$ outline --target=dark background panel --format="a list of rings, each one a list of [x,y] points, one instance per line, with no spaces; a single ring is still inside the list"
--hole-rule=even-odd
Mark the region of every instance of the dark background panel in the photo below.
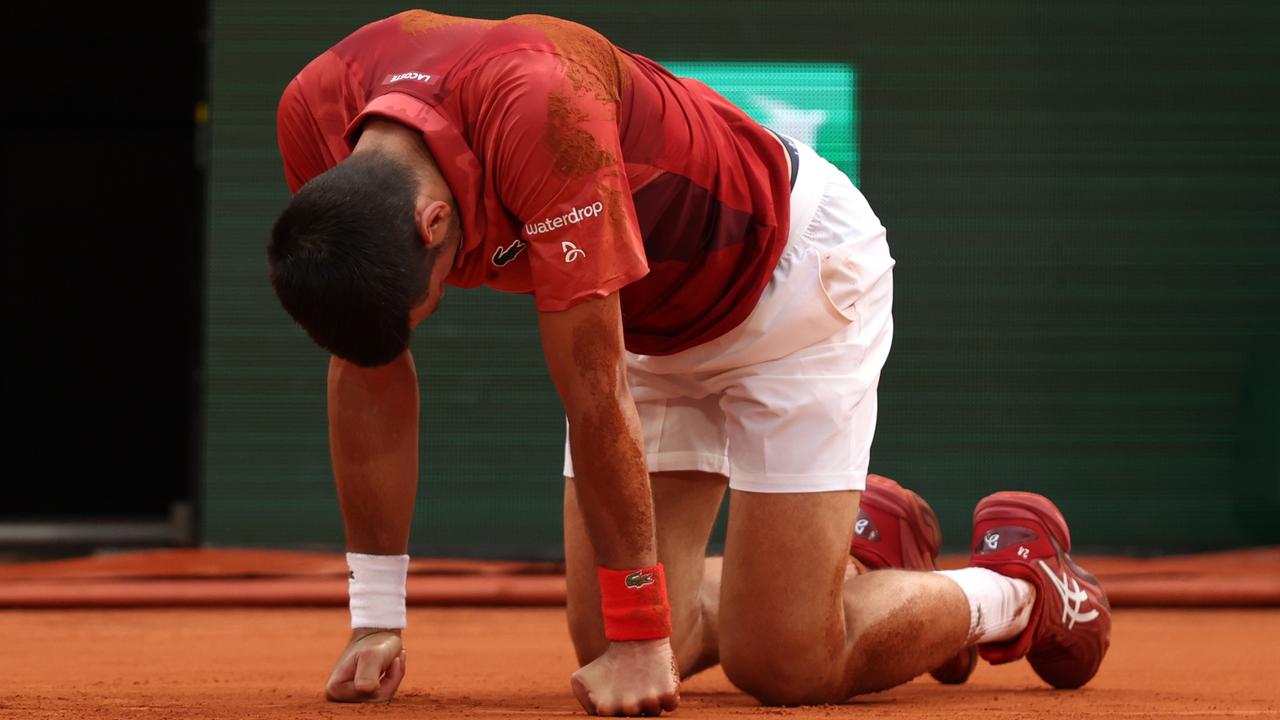
[[[193,497],[196,464],[199,345],[202,334],[203,147],[197,113],[206,91],[205,3],[183,3],[162,14],[142,16],[105,4],[71,4],[50,8],[19,6],[5,10],[6,44],[10,60],[5,76],[3,219],[4,369],[0,376],[5,414],[5,459],[0,494],[0,520],[47,521],[165,518]]]
[[[881,415],[871,468],[918,489],[936,505],[951,549],[964,546],[971,507],[985,493],[1010,487],[1045,492],[1060,502],[1083,549],[1144,553],[1280,542],[1280,243],[1280,11],[1274,3],[1205,3],[813,2],[506,3],[442,1],[431,10],[485,17],[544,11],[590,24],[624,47],[661,60],[765,59],[851,63],[858,71],[860,186],[885,224],[896,259],[896,342],[881,384]],[[307,61],[359,25],[403,9],[387,3],[226,1],[213,4],[211,70],[213,161],[209,187],[203,515],[210,544],[340,546],[342,533],[326,454],[323,357],[280,311],[266,282],[264,248],[268,227],[288,199],[274,143],[274,108],[282,87]],[[425,453],[414,534],[415,551],[534,557],[558,553],[562,420],[539,353],[528,300],[481,290],[450,293],[441,312],[413,342],[423,381]]]

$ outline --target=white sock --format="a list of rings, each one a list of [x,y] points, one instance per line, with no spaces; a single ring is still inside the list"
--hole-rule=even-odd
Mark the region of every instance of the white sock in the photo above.
[[[970,567],[958,570],[935,571],[958,584],[968,600],[970,609],[970,631],[968,640],[969,644],[1008,640],[1012,639],[1026,628],[1035,598],[1035,588],[1028,581],[1004,576],[985,568]]]

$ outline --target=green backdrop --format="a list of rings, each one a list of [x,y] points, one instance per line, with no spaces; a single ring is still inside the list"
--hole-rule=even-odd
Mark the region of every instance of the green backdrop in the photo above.
[[[1280,542],[1280,46],[1275,39],[1280,5],[1248,2],[1204,8],[1202,3],[848,2],[684,2],[438,2],[430,10],[486,17],[541,11],[590,24],[623,47],[659,59],[679,59],[685,72],[711,72],[705,62],[769,62],[777,68],[818,67],[844,73],[847,103],[761,69],[760,85],[800,88],[791,106],[844,117],[848,131],[824,123],[817,140],[856,179],[887,227],[896,259],[896,343],[881,385],[881,416],[871,468],[920,490],[938,509],[951,550],[965,546],[972,503],[997,488],[1033,489],[1052,495],[1067,515],[1080,548],[1152,552]],[[208,223],[202,520],[205,542],[220,545],[340,547],[342,535],[327,453],[324,399],[325,358],[279,309],[266,279],[264,241],[287,196],[274,141],[274,110],[282,87],[307,61],[359,25],[404,9],[400,5],[325,1],[257,3],[214,0],[211,69],[212,166]],[[544,558],[558,554],[562,417],[542,363],[530,300],[478,289],[453,293],[413,344],[422,378],[425,448],[413,540],[414,552]]]

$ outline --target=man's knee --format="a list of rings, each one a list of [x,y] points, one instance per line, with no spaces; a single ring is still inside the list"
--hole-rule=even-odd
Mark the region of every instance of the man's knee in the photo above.
[[[833,648],[821,648],[813,637],[786,639],[763,628],[735,630],[721,628],[721,664],[728,679],[738,688],[766,705],[802,705],[840,702],[844,700],[836,666],[843,664],[842,643]]]
[[[735,492],[731,503],[721,610],[721,661],[731,682],[764,703],[788,705],[839,702],[848,683],[844,666],[848,654],[843,599],[843,581],[848,561],[848,545],[859,497],[857,492],[786,494]]]

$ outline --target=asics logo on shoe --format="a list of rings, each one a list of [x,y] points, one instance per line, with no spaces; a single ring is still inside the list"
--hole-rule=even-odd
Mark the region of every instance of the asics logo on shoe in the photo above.
[[[878,529],[872,520],[860,510],[858,519],[855,524],[855,537],[863,539],[870,542],[880,542],[880,537]]]
[[[1061,621],[1066,624],[1069,631],[1078,622],[1082,623],[1091,621],[1098,617],[1099,613],[1095,608],[1086,612],[1081,612],[1083,605],[1088,599],[1088,593],[1080,587],[1078,582],[1064,570],[1061,578],[1057,577],[1049,566],[1042,559],[1037,562],[1057,589],[1063,599],[1063,612]]]
[[[655,578],[653,572],[637,571],[627,575],[624,579],[624,584],[627,588],[634,589],[640,589],[655,582]]]
[[[979,555],[987,555],[1015,545],[1024,545],[1039,538],[1036,533],[1029,529],[1019,526],[1004,526],[989,529],[978,540],[973,552]],[[1021,555],[1025,559],[1027,555]]]

